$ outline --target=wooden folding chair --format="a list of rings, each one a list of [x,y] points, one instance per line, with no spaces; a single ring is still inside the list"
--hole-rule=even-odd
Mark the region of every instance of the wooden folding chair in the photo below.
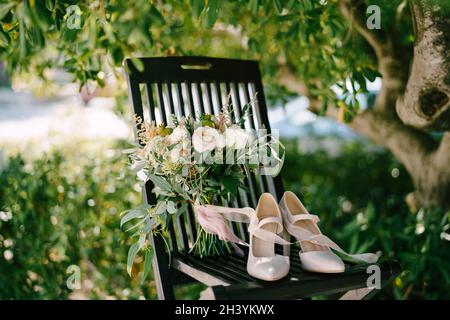
[[[368,265],[346,266],[346,272],[339,274],[327,274],[309,273],[302,270],[297,252],[291,254],[291,272],[285,279],[272,283],[256,280],[246,273],[246,258],[235,254],[222,257],[199,258],[188,253],[195,241],[197,234],[193,210],[189,208],[186,212],[169,225],[170,259],[163,240],[160,236],[152,237],[151,241],[155,251],[153,269],[159,299],[174,299],[174,286],[198,281],[209,286],[202,296],[206,299],[298,299],[329,294],[344,293],[341,299],[360,299],[369,297],[379,290],[367,287],[367,279],[371,274],[367,273]],[[125,64],[128,78],[129,92],[134,114],[146,119],[154,120],[157,124],[169,122],[172,115],[179,117],[190,114],[218,114],[230,93],[236,116],[240,115],[245,104],[257,93],[257,102],[253,103],[252,110],[253,118],[244,125],[249,129],[270,128],[262,83],[258,63],[254,61],[200,57],[166,57],[162,58],[138,58],[143,68],[140,72],[131,59],[126,59]],[[268,191],[279,200],[284,192],[281,177],[257,176],[252,174],[245,179],[249,192],[241,194],[234,203],[216,204],[239,207],[249,206],[255,208],[260,194]],[[379,268],[379,279],[382,287],[391,281],[401,271],[396,261],[377,264]],[[244,240],[248,240],[247,228],[245,224],[232,223],[234,232]],[[143,191],[145,201],[150,204],[155,204],[156,199],[151,191],[153,187],[149,181]]]

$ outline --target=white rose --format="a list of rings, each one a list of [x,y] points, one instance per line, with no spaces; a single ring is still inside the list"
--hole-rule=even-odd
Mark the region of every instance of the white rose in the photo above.
[[[185,129],[185,128],[177,126],[173,131],[168,137],[169,142],[172,144],[174,144],[181,141],[186,138],[187,134],[187,132]]]
[[[201,153],[207,151],[211,151],[216,147],[220,148],[223,147],[223,138],[221,134],[216,129],[209,127],[198,127],[194,132],[192,138],[192,142],[193,146],[196,151]]]
[[[248,134],[244,129],[237,127],[231,127],[226,129],[225,134],[225,143],[226,147],[230,148],[241,149],[245,148],[250,138]]]

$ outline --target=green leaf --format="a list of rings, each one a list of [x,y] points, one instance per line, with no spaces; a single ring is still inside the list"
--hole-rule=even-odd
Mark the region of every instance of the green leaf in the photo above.
[[[167,204],[167,212],[170,214],[172,214],[177,212],[177,208],[176,204],[172,201],[168,201]]]
[[[34,1],[36,2],[30,2],[31,6],[29,9],[33,19],[39,27],[41,30],[46,31],[51,27],[52,22],[51,18],[50,13],[47,9],[44,4],[39,1]]]
[[[157,219],[155,218],[145,219],[145,225],[138,231],[140,231],[146,234],[149,234],[153,229],[156,225],[157,223]]]
[[[211,28],[215,23],[218,17],[219,7],[219,0],[209,0],[208,3],[206,10],[206,14],[205,25],[206,28]]]
[[[150,174],[148,177],[157,188],[158,186],[161,190],[166,191],[172,191],[172,187],[171,186],[165,179],[160,176],[154,175],[155,174]]]
[[[150,16],[152,19],[152,21],[155,21],[160,24],[163,25],[166,23],[164,18],[162,14],[160,12],[156,7],[157,6],[153,5],[152,4],[150,12]]]
[[[259,0],[250,0],[249,5],[250,10],[251,10],[253,15],[257,15],[258,14],[259,4]]]
[[[123,216],[120,222],[120,228],[122,228],[124,224],[134,219],[139,218],[144,218],[147,213],[147,211],[142,209],[132,209],[134,210],[130,210],[125,216]]]
[[[8,46],[10,42],[10,38],[8,34],[4,32],[1,26],[0,27],[0,47],[6,47]]]
[[[146,236],[145,234],[141,234],[138,241],[135,243],[129,248],[127,260],[127,272],[131,278],[131,272],[133,264],[134,261],[136,256],[139,251],[143,246],[145,242],[145,238]]]
[[[152,268],[153,253],[153,249],[150,247],[149,246],[145,252],[144,264],[143,268],[143,272],[141,278],[141,285],[144,282],[150,272]]]
[[[130,58],[133,64],[139,72],[143,72],[144,70],[144,65],[142,61],[138,58],[132,57],[134,58]]]
[[[229,175],[225,175],[220,177],[220,181],[221,181],[224,188],[233,195],[234,195],[237,193],[237,189],[240,183],[239,180],[232,176]]]
[[[141,220],[137,223],[125,230],[125,232],[128,232],[134,229],[135,229],[143,224],[143,223],[147,220],[143,219]]]
[[[287,15],[282,15],[277,17],[277,21],[279,22],[283,22],[293,20],[298,18],[298,15],[292,14],[285,14]]]
[[[203,10],[205,5],[205,1],[203,0],[191,0],[191,6],[193,10],[194,14],[195,17],[198,18]]]
[[[122,64],[124,58],[124,54],[123,50],[121,46],[116,46],[110,49],[111,55],[113,59],[115,64],[119,65]]]
[[[188,204],[186,203],[182,203],[182,205],[178,208],[177,213],[177,218],[181,216],[181,214],[182,214],[186,211]]]
[[[280,13],[281,13],[283,9],[283,7],[280,1],[281,0],[273,0],[274,4],[275,7],[279,14]]]
[[[313,9],[313,5],[310,0],[302,0],[304,1],[300,3],[302,3],[304,8],[308,11]]]
[[[15,2],[11,2],[9,3],[4,3],[0,4],[0,20],[4,18],[15,5],[16,7],[16,3]]]
[[[161,201],[156,205],[155,214],[155,215],[159,215],[165,213],[167,208],[167,202],[165,201]]]

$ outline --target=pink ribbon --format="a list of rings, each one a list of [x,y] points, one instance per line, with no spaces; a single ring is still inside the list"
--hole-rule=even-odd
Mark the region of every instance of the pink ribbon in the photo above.
[[[249,207],[239,208],[233,208],[209,205],[204,206],[196,205],[194,207],[198,221],[202,228],[208,233],[217,235],[220,240],[227,241],[232,245],[239,254],[243,254],[243,251],[235,243],[247,246],[250,245],[238,238],[233,232],[226,220],[236,222],[240,222],[249,223],[249,233],[263,240],[276,243],[283,245],[289,245],[290,243],[272,232],[267,231],[260,227],[260,224],[268,223],[266,220],[271,218],[267,218],[260,221],[258,219],[255,210]],[[282,226],[281,218],[274,218],[280,221],[274,221]],[[275,223],[271,221],[269,223]]]
[[[249,222],[253,209],[249,208],[231,208],[208,205],[204,206],[196,205],[194,207],[196,214],[197,220],[203,229],[208,233],[217,235],[221,241],[229,241],[231,244],[239,254],[243,254],[243,251],[235,243],[247,246],[249,245],[240,239],[234,234],[226,220],[237,222]]]
[[[239,255],[244,253],[235,243],[246,246],[250,245],[238,238],[233,232],[226,220],[236,222],[242,222],[250,224],[248,229],[250,234],[263,240],[284,245],[288,245],[292,244],[274,233],[263,229],[262,225],[269,223],[278,223],[282,225],[281,218],[266,218],[259,221],[254,209],[248,207],[242,208],[232,208],[209,205],[204,206],[195,204],[194,209],[196,213],[197,220],[205,232],[217,235],[221,241],[229,241]],[[322,234],[314,234],[310,231],[304,228],[296,226],[293,222],[285,223],[286,228],[289,233],[302,241],[309,241],[320,245],[329,247],[350,257],[357,260],[361,260],[368,263],[375,263],[378,259],[380,254],[367,253],[350,255],[327,237]],[[298,220],[309,220],[318,221],[317,216],[309,215],[299,215]]]

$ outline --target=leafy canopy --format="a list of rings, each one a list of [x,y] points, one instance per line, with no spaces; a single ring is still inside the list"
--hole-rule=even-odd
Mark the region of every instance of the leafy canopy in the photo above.
[[[286,92],[276,84],[276,73],[280,62],[289,64],[315,95],[328,98],[336,96],[329,88],[335,84],[341,85],[346,95],[346,78],[357,89],[365,91],[365,78],[372,80],[378,75],[376,63],[372,50],[351,28],[350,23],[340,15],[337,0],[227,0],[132,1],[122,0],[110,0],[88,1],[29,0],[25,1],[9,1],[0,4],[0,60],[5,60],[10,73],[31,72],[45,78],[48,68],[62,67],[72,74],[81,85],[92,80],[103,86],[103,71],[115,72],[126,57],[171,55],[201,55],[256,59],[260,61],[265,80],[269,87],[269,98],[286,97]],[[411,39],[411,27],[404,20],[406,0],[377,1],[382,7],[382,27],[399,30],[399,42],[409,43]],[[79,23],[79,28],[73,28],[73,22]],[[357,108],[357,103],[350,104],[351,108]]]

